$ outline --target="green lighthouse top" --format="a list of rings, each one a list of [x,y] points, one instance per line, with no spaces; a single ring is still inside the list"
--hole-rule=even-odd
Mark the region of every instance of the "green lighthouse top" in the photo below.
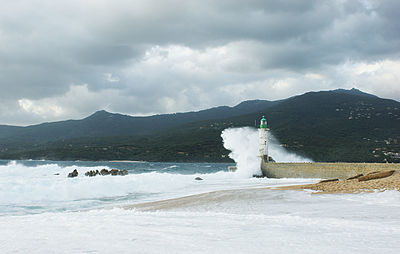
[[[263,115],[261,121],[260,119],[260,124],[259,128],[267,128],[267,121],[265,117]]]

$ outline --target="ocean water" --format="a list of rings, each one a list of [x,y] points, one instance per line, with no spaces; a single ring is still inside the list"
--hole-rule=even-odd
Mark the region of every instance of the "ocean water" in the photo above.
[[[222,185],[218,183],[223,179],[230,178],[227,170],[228,164],[190,163],[160,163],[138,162],[89,162],[47,161],[0,161],[0,215],[19,215],[52,212],[73,211],[141,202],[196,193],[207,190],[210,185],[218,189]],[[129,173],[127,176],[104,176],[88,177],[83,174],[90,170],[100,170],[104,168],[109,169],[127,169]],[[76,169],[80,172],[77,178],[67,178],[68,173]],[[208,184],[195,180],[196,176],[207,179]]]
[[[20,215],[50,212],[81,211],[87,209],[111,207],[184,196],[211,191],[225,189],[254,187],[264,185],[261,179],[245,177],[241,175],[228,172],[228,167],[235,164],[221,163],[176,163],[144,162],[107,162],[53,161],[34,161],[0,161],[0,215]],[[104,169],[126,169],[130,173],[125,176],[102,176],[90,177],[83,175],[90,170],[99,170]],[[72,178],[66,176],[76,168],[79,173],[78,177]],[[202,181],[195,180],[196,177],[202,177]]]
[[[289,191],[265,189],[265,187],[316,182],[311,179],[273,179],[249,177],[240,172],[234,173],[226,171],[231,164],[203,163],[98,162],[11,161],[0,161],[0,241],[1,253],[322,253],[398,253],[400,249],[400,193],[395,191],[355,194],[320,195],[305,191]],[[187,198],[190,202],[165,209],[145,211],[138,209],[125,209],[129,205],[189,196],[194,195]],[[107,176],[85,177],[84,172],[104,168],[127,169],[130,173],[126,176]],[[67,178],[67,174],[76,168],[80,175],[75,178]],[[195,194],[210,193],[202,200]],[[195,177],[200,177],[205,180],[197,181]]]

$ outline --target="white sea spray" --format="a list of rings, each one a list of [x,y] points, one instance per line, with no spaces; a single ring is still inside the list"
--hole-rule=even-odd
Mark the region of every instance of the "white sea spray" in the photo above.
[[[274,135],[270,133],[269,136],[269,152],[271,157],[277,162],[312,162],[312,160],[308,158],[299,155],[292,152],[287,151],[284,147],[282,147],[278,140],[274,137]]]
[[[244,177],[250,177],[254,175],[261,175],[260,168],[261,159],[258,153],[258,130],[250,127],[242,127],[240,128],[229,128],[224,130],[221,135],[225,148],[231,151],[229,157],[233,159],[237,166],[237,175]],[[276,162],[309,162],[313,161],[309,159],[288,151],[282,147],[277,139],[269,132],[269,154]]]
[[[221,136],[223,140],[224,147],[231,151],[229,157],[235,161],[237,167],[236,174],[242,177],[250,177],[253,175],[260,175],[261,173],[260,167],[261,159],[258,155],[258,132],[254,128],[246,127],[240,128],[232,128],[226,129],[222,132]]]

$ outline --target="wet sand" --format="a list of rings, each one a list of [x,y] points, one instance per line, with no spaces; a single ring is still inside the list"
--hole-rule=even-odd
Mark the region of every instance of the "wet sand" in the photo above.
[[[186,208],[204,206],[208,206],[213,204],[217,204],[226,202],[242,200],[249,200],[254,197],[255,193],[264,192],[270,188],[255,188],[253,189],[245,189],[225,190],[215,191],[199,194],[176,198],[158,201],[144,203],[125,206],[122,208],[127,209],[133,209],[141,211],[145,211],[170,210],[178,208],[182,209]]]
[[[363,181],[359,181],[360,175],[354,179],[345,180],[323,181],[314,184],[296,185],[272,187],[225,190],[216,191],[177,198],[131,205],[122,207],[125,209],[132,209],[140,211],[151,211],[181,209],[205,206],[216,205],[228,202],[236,202],[240,200],[252,200],[256,197],[262,198],[266,191],[281,190],[313,190],[312,194],[332,194],[369,192],[391,190],[395,190],[400,191],[400,171],[396,170],[390,175],[382,178]],[[381,175],[382,172],[384,176],[389,171],[381,171],[377,172],[373,172],[370,176],[376,174]],[[363,177],[368,177],[368,173],[367,175]]]

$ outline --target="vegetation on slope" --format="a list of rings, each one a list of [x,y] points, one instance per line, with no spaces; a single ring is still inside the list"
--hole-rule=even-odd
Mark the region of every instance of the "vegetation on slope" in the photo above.
[[[264,104],[260,100],[258,105],[245,103],[237,105],[245,108],[250,105],[251,109],[247,109],[246,114],[222,114],[218,116],[214,114],[212,118],[199,121],[182,120],[179,125],[162,128],[157,132],[138,133],[114,132],[106,135],[90,136],[69,138],[65,136],[45,142],[37,142],[33,139],[10,139],[0,144],[0,158],[9,159],[97,160],[135,160],[158,161],[230,161],[226,155],[230,152],[224,149],[220,135],[222,130],[229,127],[254,126],[256,121],[263,115],[267,117],[271,131],[281,144],[289,150],[311,158],[316,161],[373,162],[400,162],[400,103],[396,101],[383,99],[354,90],[338,90],[325,92],[314,92],[273,103]],[[97,126],[108,123],[109,113],[103,112],[95,115],[97,124],[91,126],[93,133],[97,133]],[[129,124],[123,128],[128,129]]]

